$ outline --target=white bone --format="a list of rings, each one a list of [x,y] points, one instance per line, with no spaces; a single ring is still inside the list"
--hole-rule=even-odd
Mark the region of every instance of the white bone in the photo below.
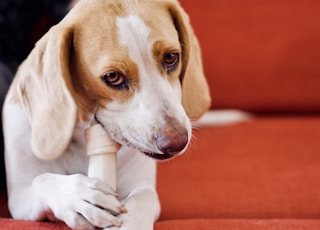
[[[100,124],[95,123],[90,126],[85,132],[86,139],[87,153],[88,157],[89,155],[89,159],[88,176],[90,177],[99,179],[105,182],[114,189],[116,189],[116,180],[117,158],[117,153],[120,147],[120,145],[112,140],[107,132],[103,128]]]

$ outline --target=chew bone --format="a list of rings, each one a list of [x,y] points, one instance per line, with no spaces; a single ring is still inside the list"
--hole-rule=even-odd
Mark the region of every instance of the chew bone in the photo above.
[[[113,141],[108,134],[100,124],[93,123],[85,132],[87,150],[87,154],[89,157],[89,161],[88,176],[93,178],[97,178],[105,182],[114,189],[116,189],[116,173],[117,157],[117,153],[120,147],[120,145]]]

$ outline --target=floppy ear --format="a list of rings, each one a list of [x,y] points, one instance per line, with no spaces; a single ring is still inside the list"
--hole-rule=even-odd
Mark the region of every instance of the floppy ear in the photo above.
[[[179,4],[180,3],[173,3],[169,8],[176,28],[178,32],[181,45],[182,49],[182,68],[180,78],[182,85],[182,103],[187,114],[191,120],[195,120],[200,118],[209,108],[211,104],[210,94],[207,82],[205,78],[202,65],[201,52],[197,39],[195,35],[189,22],[189,18]]]
[[[75,124],[77,111],[76,104],[72,96],[72,90],[69,66],[70,49],[72,38],[72,32],[71,28],[62,28],[55,26],[39,41],[28,57],[20,67],[17,74],[17,78],[18,92],[22,105],[26,112],[32,129],[31,146],[36,156],[42,159],[52,159],[57,157],[63,153],[70,141]]]

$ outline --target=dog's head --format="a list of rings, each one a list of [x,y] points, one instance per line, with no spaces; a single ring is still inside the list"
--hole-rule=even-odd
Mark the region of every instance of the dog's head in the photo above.
[[[166,159],[184,151],[191,137],[191,120],[199,118],[208,108],[210,104],[209,92],[203,72],[199,47],[186,15],[178,3],[172,0],[154,0],[125,1],[97,0],[93,1],[81,0],[60,23],[52,28],[38,43],[18,72],[18,88],[21,101],[27,112],[32,128],[32,148],[38,157],[48,159],[57,157],[64,151],[70,141],[76,123],[94,117],[108,132],[115,141],[136,148],[150,156],[159,159]]]

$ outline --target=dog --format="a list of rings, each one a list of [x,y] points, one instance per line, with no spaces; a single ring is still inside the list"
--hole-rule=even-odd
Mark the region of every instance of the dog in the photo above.
[[[202,116],[210,107],[210,94],[203,70],[199,45],[189,22],[188,17],[178,2],[174,0],[82,0],[74,6],[62,21],[50,29],[38,42],[27,58],[20,66],[7,94],[3,110],[3,125],[5,140],[5,155],[9,208],[13,218],[36,221],[40,220],[63,221],[72,229],[93,229],[97,228],[131,230],[151,230],[161,210],[155,187],[156,179],[156,164],[158,160],[165,160],[181,154],[188,148],[192,134],[192,121]],[[113,140],[122,146],[117,155],[117,192],[100,180],[87,177],[88,161],[84,136],[84,130],[89,127],[92,120],[96,120],[109,134]]]

